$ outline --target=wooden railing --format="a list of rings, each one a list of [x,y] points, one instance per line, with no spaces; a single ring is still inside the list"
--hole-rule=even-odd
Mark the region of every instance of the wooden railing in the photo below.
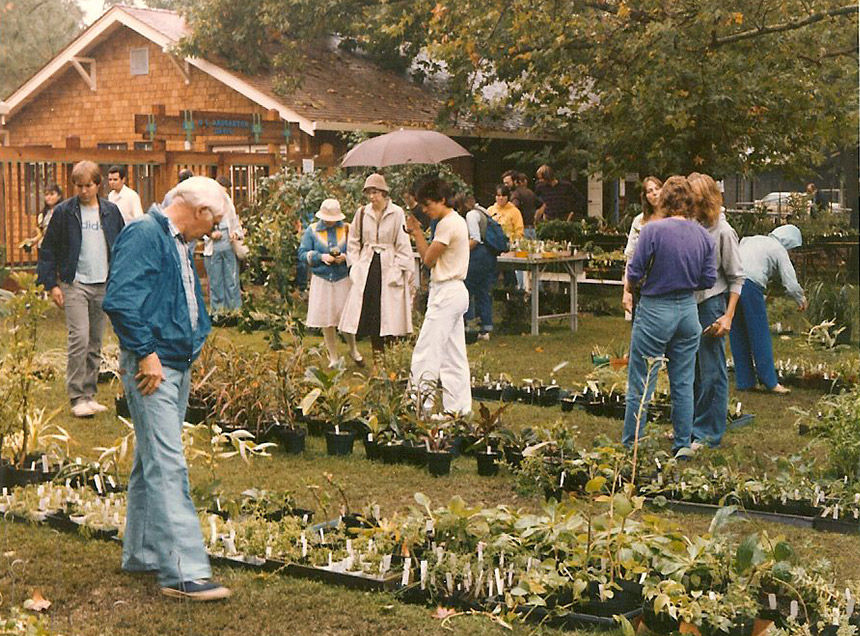
[[[6,245],[6,265],[33,266],[37,259],[37,251],[27,251],[21,247],[22,241],[36,235],[38,214],[44,206],[45,187],[54,182],[62,188],[65,198],[76,194],[70,177],[73,166],[81,160],[90,160],[102,165],[102,196],[107,197],[107,168],[111,165],[125,165],[128,170],[128,185],[140,195],[144,209],[162,200],[166,192],[176,184],[180,170],[188,168],[197,175],[213,177],[226,174],[233,183],[233,197],[238,209],[254,201],[259,181],[280,169],[280,157],[273,154],[211,153],[175,151],[119,150],[33,147],[0,147],[0,244]]]

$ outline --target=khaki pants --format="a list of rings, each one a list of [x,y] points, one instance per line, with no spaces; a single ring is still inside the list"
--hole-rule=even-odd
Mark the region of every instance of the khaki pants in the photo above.
[[[73,406],[80,401],[92,399],[96,395],[98,374],[101,360],[101,344],[106,321],[106,317],[102,309],[102,303],[105,293],[106,284],[86,284],[75,282],[71,284],[60,283],[63,292],[68,339],[67,370],[66,384],[70,401]]]

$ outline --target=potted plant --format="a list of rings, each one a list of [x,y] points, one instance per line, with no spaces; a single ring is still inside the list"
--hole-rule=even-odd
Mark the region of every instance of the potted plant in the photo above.
[[[421,439],[426,451],[426,464],[431,475],[439,477],[450,474],[450,468],[453,455],[450,449],[451,439],[447,434],[453,422],[453,418],[445,415],[435,415],[431,417],[430,422],[423,427]]]
[[[495,476],[498,472],[498,462],[502,455],[496,448],[499,438],[498,431],[501,424],[501,415],[508,407],[510,403],[504,403],[492,412],[481,402],[479,406],[478,417],[473,430],[478,439],[474,444],[479,476]]]
[[[50,305],[36,279],[35,275],[23,272],[16,272],[11,276],[19,289],[17,293],[6,296],[0,308],[4,318],[6,352],[0,359],[0,453],[4,447],[7,437],[16,432],[21,437],[9,464],[24,470],[31,448],[31,425],[35,416],[35,396],[44,384],[38,362],[39,327]]]
[[[300,342],[296,342],[293,346],[279,350],[274,367],[269,368],[270,383],[273,383],[276,389],[275,416],[275,426],[271,429],[286,453],[299,454],[304,451],[307,432],[299,423],[300,403],[303,396],[305,351]]]
[[[304,373],[307,384],[313,387],[300,404],[303,414],[310,414],[316,406],[330,428],[325,434],[328,455],[346,455],[352,453],[355,436],[354,432],[347,429],[346,423],[356,419],[357,411],[355,404],[355,397],[350,387],[343,380],[344,368],[340,365],[326,369],[311,367]]]

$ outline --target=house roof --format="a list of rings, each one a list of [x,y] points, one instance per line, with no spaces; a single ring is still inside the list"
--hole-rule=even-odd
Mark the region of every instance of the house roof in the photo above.
[[[251,76],[201,58],[185,58],[185,62],[212,76],[264,108],[278,110],[283,120],[298,123],[301,129],[312,135],[317,130],[385,132],[400,128],[434,128],[436,115],[443,103],[438,95],[400,75],[381,69],[362,57],[339,50],[330,43],[319,43],[306,48],[301,85],[288,96],[276,94],[274,87],[275,74]],[[116,5],[107,11],[57,56],[0,104],[0,115],[11,116],[31,100],[61,72],[93,49],[118,28],[124,26],[151,40],[165,52],[169,52],[189,30],[183,17],[173,11]],[[522,137],[503,126],[494,131],[484,131],[479,135],[487,137]],[[469,131],[460,128],[450,134],[469,136]]]

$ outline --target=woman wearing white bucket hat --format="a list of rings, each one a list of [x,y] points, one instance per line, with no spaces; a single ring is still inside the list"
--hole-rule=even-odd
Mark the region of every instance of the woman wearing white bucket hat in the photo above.
[[[350,274],[352,285],[339,327],[343,333],[370,337],[375,355],[381,353],[386,337],[404,335],[412,332],[411,309],[411,282],[415,268],[410,240],[404,229],[405,215],[402,208],[392,203],[389,197],[389,189],[383,175],[372,174],[365,180],[364,191],[371,202],[357,211],[350,227],[347,248],[347,264],[351,267]]]
[[[337,338],[336,332],[351,285],[345,257],[349,224],[344,223],[345,218],[337,199],[325,199],[316,215],[319,221],[308,226],[303,236],[299,249],[299,257],[307,262],[312,272],[308,303],[307,327],[321,328],[332,367],[340,361],[336,351]],[[363,366],[363,360],[356,347],[354,334],[345,334],[351,357],[359,366]]]

